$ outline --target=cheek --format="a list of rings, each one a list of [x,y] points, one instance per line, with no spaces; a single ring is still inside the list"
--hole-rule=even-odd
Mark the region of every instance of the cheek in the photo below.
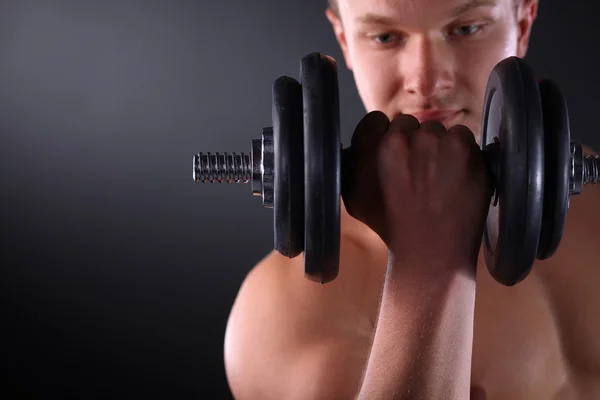
[[[357,87],[364,104],[368,111],[379,110],[386,112],[392,102],[397,92],[397,73],[395,73],[395,65],[393,61],[388,58],[385,61],[379,60],[375,57],[369,57],[367,53],[363,53],[354,61],[354,74]]]
[[[467,46],[461,49],[459,58],[463,65],[458,69],[461,73],[462,77],[470,82],[469,86],[480,92],[481,87],[485,88],[489,76],[493,68],[502,60],[508,57],[516,55],[516,40],[507,33],[503,34],[501,33],[473,47]]]
[[[396,60],[385,53],[373,51],[372,49],[365,48],[352,41],[348,41],[348,53],[352,63],[352,73],[361,99],[367,111],[378,110],[386,112],[392,102],[397,91],[398,84],[397,79],[398,75],[397,70]]]
[[[516,30],[507,22],[498,22],[498,27],[487,33],[485,39],[458,47],[458,55],[463,64],[461,70],[469,73],[472,76],[471,81],[476,82],[481,82],[483,76],[484,81],[483,86],[487,83],[487,78],[496,64],[505,58],[516,55],[517,51],[517,39]]]
[[[486,87],[490,73],[497,63],[508,57],[516,55],[517,46],[516,37],[509,32],[500,32],[488,41],[483,42],[475,48],[463,48],[459,57],[461,66],[458,70],[458,83],[460,87],[464,88],[470,103],[469,105],[470,113],[468,126],[479,136]]]

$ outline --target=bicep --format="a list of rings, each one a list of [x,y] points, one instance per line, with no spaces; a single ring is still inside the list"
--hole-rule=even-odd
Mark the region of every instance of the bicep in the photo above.
[[[273,399],[302,400],[354,400],[359,388],[366,356],[366,349],[360,342],[355,345],[343,340],[337,341],[333,338],[319,343],[297,344],[293,349],[282,347],[275,341],[271,340],[262,347],[264,354],[239,358],[237,364],[227,363],[228,378],[232,392],[237,400],[269,400]],[[277,357],[269,357],[269,353],[277,353]]]
[[[354,336],[337,327],[336,319],[329,308],[335,309],[335,299],[327,299],[331,292],[320,290],[326,287],[307,282],[300,271],[290,271],[294,266],[280,264],[294,262],[280,259],[275,256],[276,262],[268,259],[254,268],[242,285],[234,304],[228,321],[225,339],[225,364],[228,381],[234,397],[238,400],[300,399],[304,400],[331,399],[353,399],[358,387],[370,342],[368,337]],[[320,302],[328,307],[317,307]]]

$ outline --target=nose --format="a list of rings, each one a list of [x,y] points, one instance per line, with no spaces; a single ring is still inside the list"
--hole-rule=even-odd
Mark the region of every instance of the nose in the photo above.
[[[407,93],[418,96],[426,100],[440,95],[452,88],[454,84],[452,69],[452,62],[450,54],[440,44],[436,44],[434,40],[426,37],[417,37],[407,43],[402,55],[401,72],[404,77],[404,88]]]

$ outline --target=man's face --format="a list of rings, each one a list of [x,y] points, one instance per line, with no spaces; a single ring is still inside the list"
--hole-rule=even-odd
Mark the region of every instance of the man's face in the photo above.
[[[458,124],[466,125],[479,137],[485,89],[490,72],[499,61],[510,56],[525,57],[531,27],[537,11],[537,0],[525,0],[517,9],[511,0],[338,0],[338,16],[330,9],[327,13],[343,51],[347,66],[353,72],[359,93],[367,111],[381,110],[391,119],[400,113],[415,115],[419,120],[438,119],[448,128]]]

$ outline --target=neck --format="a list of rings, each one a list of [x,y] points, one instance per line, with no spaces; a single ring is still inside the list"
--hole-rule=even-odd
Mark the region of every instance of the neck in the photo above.
[[[341,230],[341,235],[351,240],[369,252],[383,252],[387,253],[387,247],[379,235],[365,224],[351,216],[346,209],[343,200],[341,200],[340,210]]]

